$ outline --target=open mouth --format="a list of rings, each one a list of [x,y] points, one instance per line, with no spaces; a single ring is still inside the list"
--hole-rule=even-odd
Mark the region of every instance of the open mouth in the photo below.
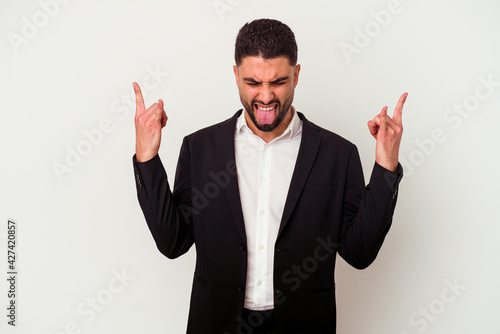
[[[277,103],[269,105],[255,104],[254,105],[254,109],[257,120],[260,124],[272,124],[275,118]]]

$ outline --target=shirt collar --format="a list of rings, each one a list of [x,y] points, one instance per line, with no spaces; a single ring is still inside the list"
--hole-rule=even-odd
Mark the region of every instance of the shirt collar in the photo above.
[[[291,105],[290,110],[293,114],[292,118],[289,124],[283,133],[283,134],[272,140],[274,141],[280,138],[292,139],[295,136],[300,133],[302,122],[293,106]],[[245,116],[244,117],[245,110],[243,110],[242,114],[238,117],[236,125],[236,132],[241,134],[241,131],[247,131],[252,134],[253,133],[247,124]]]

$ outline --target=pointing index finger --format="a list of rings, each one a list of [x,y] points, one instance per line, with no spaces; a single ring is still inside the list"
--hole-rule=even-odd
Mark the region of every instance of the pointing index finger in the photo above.
[[[133,82],[133,85],[136,98],[136,111],[142,110],[140,111],[142,111],[146,109],[145,106],[144,101],[141,90],[139,86],[136,82]]]
[[[398,123],[402,122],[401,121],[402,115],[402,110],[408,94],[406,91],[400,98],[394,112],[393,116],[393,120]]]

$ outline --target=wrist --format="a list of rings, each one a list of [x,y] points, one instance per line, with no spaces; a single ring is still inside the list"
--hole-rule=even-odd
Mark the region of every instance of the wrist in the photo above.
[[[136,160],[139,162],[145,162],[150,160],[156,156],[157,154],[157,152],[145,152],[140,150],[136,150]]]

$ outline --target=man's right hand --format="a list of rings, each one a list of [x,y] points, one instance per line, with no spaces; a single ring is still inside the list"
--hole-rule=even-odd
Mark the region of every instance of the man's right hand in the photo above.
[[[147,109],[145,108],[144,101],[139,85],[134,81],[133,85],[136,98],[136,111],[135,118],[136,140],[136,160],[139,162],[144,162],[149,160],[158,154],[161,141],[161,130],[166,124],[168,118],[163,108],[163,101],[160,99]]]

